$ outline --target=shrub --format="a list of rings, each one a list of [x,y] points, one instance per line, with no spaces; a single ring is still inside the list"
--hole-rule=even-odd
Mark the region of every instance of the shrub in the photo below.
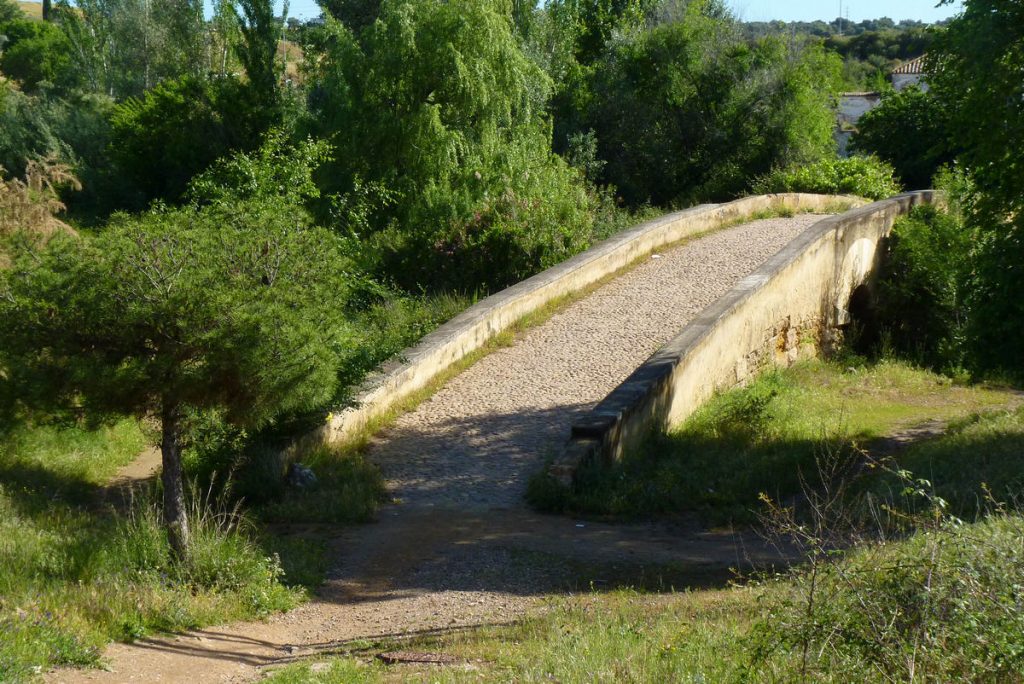
[[[0,164],[8,174],[23,178],[30,161],[48,158],[68,166],[82,183],[82,192],[63,192],[61,198],[70,208],[101,213],[124,203],[125,184],[116,178],[108,155],[109,125],[107,117],[112,107],[111,100],[101,95],[78,95],[63,100],[46,90],[34,95],[27,94],[0,80]]]
[[[24,18],[24,15],[19,6],[15,0],[0,0],[0,25],[6,24],[8,22]]]
[[[894,177],[894,170],[891,165],[871,156],[855,156],[847,158],[832,158],[808,165],[777,169],[754,182],[753,190],[757,193],[803,192],[825,194],[850,194],[877,200],[887,198],[899,193],[901,189]]]
[[[967,306],[967,288],[972,266],[971,251],[974,240],[972,232],[953,217],[929,205],[914,208],[910,214],[897,220],[891,233],[887,255],[879,279],[877,312],[888,333],[887,340],[894,350],[936,370],[949,371],[963,367],[966,353],[965,344],[969,313]]]
[[[0,237],[10,236],[21,230],[45,238],[57,232],[75,233],[72,229],[54,216],[66,208],[59,198],[59,190],[65,186],[80,188],[78,181],[69,171],[67,167],[50,159],[30,161],[27,166],[24,181],[17,179],[5,181],[0,166]]]
[[[1024,521],[1019,515],[999,514],[971,526],[941,513],[941,500],[933,499],[936,508],[913,519],[922,526],[908,539],[869,543],[849,553],[841,553],[821,539],[812,540],[811,563],[793,573],[789,584],[778,586],[750,637],[756,664],[785,653],[794,675],[804,682],[840,676],[844,681],[1017,681],[1024,665],[1024,614],[1017,608],[1024,599],[1024,557],[1021,553]],[[905,510],[895,513],[907,520]]]
[[[149,581],[158,580],[179,588],[200,592],[207,591],[237,594],[254,616],[294,606],[295,596],[281,585],[283,573],[278,559],[267,557],[254,539],[251,524],[236,505],[229,504],[228,489],[216,498],[193,489],[190,499],[192,532],[186,564],[178,562],[165,534],[160,509],[144,498],[134,508],[127,519],[120,524],[104,552],[100,564],[104,573],[135,575]]]
[[[73,49],[65,34],[54,23],[34,21],[22,18],[3,25],[0,32],[8,37],[8,42],[0,52],[0,70],[3,74],[16,80],[28,91],[36,90],[43,82],[60,87],[62,91],[67,91],[79,84],[80,79],[72,57]]]
[[[144,200],[160,199],[175,201],[180,199],[192,178],[219,158],[234,150],[255,147],[260,132],[246,104],[248,92],[242,84],[232,77],[211,81],[188,76],[162,82],[138,98],[128,98],[117,106],[111,118],[111,149],[124,182],[129,183],[141,193]]]

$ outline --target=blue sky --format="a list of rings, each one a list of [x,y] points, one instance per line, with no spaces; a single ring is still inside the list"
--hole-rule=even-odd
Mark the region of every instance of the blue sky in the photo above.
[[[811,21],[817,19],[830,20],[840,16],[839,0],[727,0],[740,19],[751,21],[761,21],[774,19]],[[895,20],[914,19],[931,22],[952,16],[962,7],[960,2],[936,8],[937,0],[843,0],[842,16],[846,17],[848,12],[850,20],[855,21],[886,16]],[[315,0],[290,0],[289,16],[308,18],[317,16],[320,11]]]
[[[953,16],[962,8],[960,1],[936,8],[937,0],[842,0],[842,16],[856,22],[866,19],[888,17],[897,21],[904,19],[913,19],[932,22]],[[830,20],[840,16],[840,0],[726,0],[740,19],[748,21],[762,21],[774,19],[811,21],[819,19]]]

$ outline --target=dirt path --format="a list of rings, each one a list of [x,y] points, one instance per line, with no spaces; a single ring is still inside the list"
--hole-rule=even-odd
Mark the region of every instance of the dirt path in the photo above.
[[[507,622],[544,607],[543,597],[558,592],[599,589],[623,582],[667,589],[720,583],[733,566],[778,560],[778,554],[753,537],[704,530],[691,521],[638,525],[609,525],[534,514],[521,502],[527,479],[567,436],[571,417],[593,405],[692,318],[818,218],[809,215],[759,221],[704,237],[654,257],[522,335],[511,347],[500,349],[478,362],[374,439],[368,454],[380,467],[398,503],[383,508],[377,524],[344,530],[330,544],[337,564],[315,601],[263,623],[244,623],[111,647],[106,654],[111,671],[58,671],[47,676],[51,682],[205,682],[250,681],[259,677],[261,668],[332,648],[349,639],[434,631],[462,626]]]
[[[100,507],[111,505],[120,510],[127,510],[134,494],[139,488],[147,486],[159,475],[162,457],[159,447],[151,446],[140,453],[134,460],[120,468],[114,476],[103,488],[98,498]]]

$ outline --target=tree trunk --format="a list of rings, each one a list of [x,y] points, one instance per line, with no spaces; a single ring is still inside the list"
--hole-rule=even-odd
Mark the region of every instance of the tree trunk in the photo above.
[[[51,0],[43,0],[42,5],[42,17],[43,21],[50,21],[51,14],[52,8],[52,4]]]
[[[162,457],[163,517],[172,551],[179,560],[184,560],[187,556],[190,541],[188,519],[185,499],[181,459],[180,412],[177,406],[165,404],[162,415],[162,438],[161,447]]]

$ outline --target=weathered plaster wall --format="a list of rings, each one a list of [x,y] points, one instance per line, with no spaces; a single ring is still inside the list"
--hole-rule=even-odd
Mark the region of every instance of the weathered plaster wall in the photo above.
[[[695,319],[585,416],[572,425],[572,439],[551,467],[551,474],[564,483],[570,482],[579,464],[592,458],[610,462],[635,449],[651,430],[663,430],[684,420],[716,391],[736,385],[767,364],[789,365],[803,353],[813,354],[817,349],[829,347],[839,326],[849,322],[848,306],[851,293],[871,277],[879,254],[879,242],[888,235],[895,219],[917,204],[933,201],[933,191],[918,191],[861,207],[817,222]]]

